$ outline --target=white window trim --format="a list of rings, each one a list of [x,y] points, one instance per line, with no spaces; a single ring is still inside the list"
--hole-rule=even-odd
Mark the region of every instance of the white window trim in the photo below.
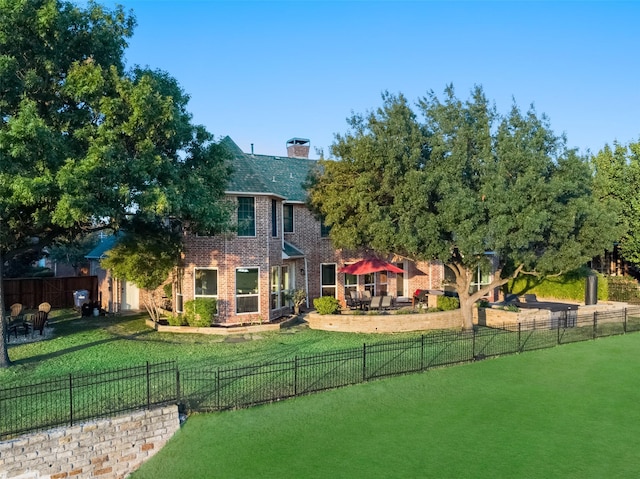
[[[218,291],[219,279],[218,267],[194,267],[193,284],[193,288],[194,298],[202,297],[203,298],[218,298],[218,294],[210,295],[196,294],[196,271],[201,270],[216,271],[216,291]]]
[[[240,235],[238,231],[236,234],[237,238],[256,238],[257,236],[258,223],[256,203],[256,198],[253,196],[237,196],[238,211],[236,214],[236,219],[239,212],[240,202],[240,198],[253,198],[253,210],[254,228],[253,235]]]
[[[325,286],[322,281],[323,281],[322,273],[324,265],[333,265],[335,270],[334,277],[334,284],[332,285],[326,285],[327,288],[333,287],[334,289],[334,293],[333,297],[337,298],[337,286],[338,288],[337,274],[338,272],[337,263],[321,263],[320,266],[320,294],[322,297],[322,293],[325,288]]]
[[[249,266],[245,267],[239,267],[235,268],[234,282],[235,314],[239,316],[246,315],[257,314],[261,314],[260,293],[260,267],[256,266]],[[246,294],[238,295],[237,290],[237,274],[239,270],[250,270],[252,269],[256,269],[258,273],[258,294]],[[251,297],[258,297],[258,310],[250,312],[244,312],[242,313],[238,312],[238,303],[237,301],[238,297],[244,298]]]

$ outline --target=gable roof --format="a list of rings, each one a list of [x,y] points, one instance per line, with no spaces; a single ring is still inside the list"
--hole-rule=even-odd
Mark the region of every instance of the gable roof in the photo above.
[[[221,142],[233,156],[232,163],[234,171],[227,187],[227,194],[233,194],[244,193],[272,195],[278,196],[292,202],[305,202],[307,194],[303,186],[309,172],[317,165],[317,161],[303,158],[296,158],[244,153],[230,137],[226,136]]]
[[[114,247],[118,239],[119,239],[116,234],[112,234],[101,239],[100,243],[84,257],[87,259],[92,259],[99,260],[104,258],[106,253]]]

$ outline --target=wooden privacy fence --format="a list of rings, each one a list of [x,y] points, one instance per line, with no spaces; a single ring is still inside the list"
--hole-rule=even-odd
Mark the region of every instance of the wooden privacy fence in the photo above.
[[[73,293],[78,290],[88,290],[90,300],[98,300],[98,276],[80,276],[76,277],[55,277],[35,278],[3,279],[3,288],[6,307],[14,303],[21,303],[28,309],[36,308],[40,303],[47,302],[54,308],[69,308],[74,306],[74,298]]]

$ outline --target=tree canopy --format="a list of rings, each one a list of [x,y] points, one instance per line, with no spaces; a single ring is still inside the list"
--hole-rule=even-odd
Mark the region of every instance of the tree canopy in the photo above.
[[[514,104],[506,115],[499,115],[478,86],[465,102],[457,98],[452,86],[447,86],[442,100],[431,91],[418,101],[416,114],[403,95],[383,94],[383,106],[364,115],[355,113],[349,120],[349,132],[337,136],[330,152],[338,161],[322,160],[322,169],[310,183],[310,204],[331,228],[331,237],[338,248],[369,248],[380,253],[396,253],[415,260],[440,260],[454,271],[466,329],[472,327],[472,306],[476,300],[521,273],[546,275],[574,269],[610,246],[616,238],[615,215],[592,195],[593,179],[587,161],[567,146],[564,138],[553,133],[546,118],[538,115],[532,107],[524,113]],[[492,283],[473,291],[471,287],[477,268],[492,261],[496,270]]]
[[[194,124],[187,108],[189,97],[167,72],[138,67],[125,71],[124,51],[135,26],[135,18],[120,7],[111,11],[91,1],[85,9],[71,2],[55,0],[0,0],[0,254],[10,255],[37,242],[42,247],[61,237],[75,237],[78,233],[108,228],[114,230],[126,229],[134,220],[138,225],[167,224],[166,231],[150,228],[151,233],[171,234],[176,220],[183,226],[202,232],[213,232],[223,228],[229,217],[230,207],[221,200],[230,171],[225,150],[204,127]],[[0,345],[0,365],[8,362],[4,339]]]
[[[619,251],[625,260],[640,268],[640,192],[637,187],[640,182],[640,142],[633,142],[628,145],[616,143],[611,146],[607,145],[595,155],[592,156],[591,161],[595,171],[595,191],[597,195],[619,213],[620,226],[622,230],[619,243]]]

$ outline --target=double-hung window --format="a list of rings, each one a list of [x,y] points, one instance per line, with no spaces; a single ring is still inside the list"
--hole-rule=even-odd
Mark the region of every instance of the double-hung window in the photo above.
[[[321,296],[331,296],[336,297],[336,264],[321,264]]]
[[[238,236],[255,236],[256,232],[255,201],[253,197],[238,197],[238,210],[237,214],[238,226]]]
[[[259,268],[238,268],[236,271],[236,313],[255,313],[259,312]]]
[[[283,217],[284,233],[294,233],[294,210],[292,204],[284,204],[283,207]]]

